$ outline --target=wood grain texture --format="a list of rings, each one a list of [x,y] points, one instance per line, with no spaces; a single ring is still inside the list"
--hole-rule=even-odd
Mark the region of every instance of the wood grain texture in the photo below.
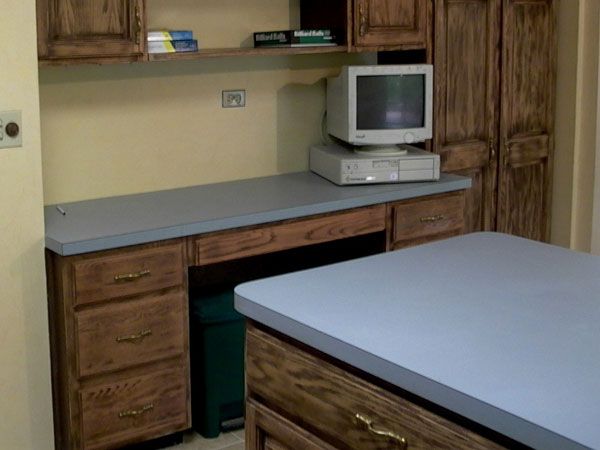
[[[186,387],[186,401],[178,412],[186,417],[186,423],[177,430],[167,427],[157,434],[144,428],[137,435],[133,432],[127,435],[127,442],[138,442],[172,432],[184,430],[191,424],[191,417],[189,395],[189,344],[187,292],[187,278],[182,270],[185,266],[182,239],[158,242],[133,247],[97,252],[87,255],[79,255],[63,257],[47,251],[49,294],[49,314],[53,319],[50,329],[50,340],[52,359],[52,367],[53,401],[56,409],[59,413],[55,415],[56,448],[72,450],[85,448],[82,432],[82,410],[80,394],[82,390],[103,384],[109,385],[125,378],[136,377],[153,371],[164,370],[174,367],[181,368],[181,379],[177,382]],[[87,377],[81,377],[79,371],[78,354],[102,354],[102,349],[93,346],[94,340],[86,340],[87,348],[78,346],[77,314],[86,314],[90,311],[101,311],[122,305],[132,305],[141,300],[140,307],[146,306],[144,299],[147,293],[138,294],[101,303],[102,307],[98,309],[97,304],[76,305],[74,275],[74,266],[82,261],[110,259],[123,254],[127,255],[162,249],[179,248],[178,260],[182,271],[179,276],[184,281],[177,286],[157,291],[155,296],[167,295],[171,298],[181,299],[181,310],[179,316],[179,328],[182,334],[182,348],[177,352],[180,356],[162,359],[133,366],[129,364],[113,371],[106,371]],[[126,307],[128,314],[143,318],[144,312]],[[102,330],[98,329],[98,333],[102,336]]]
[[[82,435],[85,449],[113,448],[127,443],[155,437],[184,429],[187,423],[186,406],[187,391],[185,381],[185,367],[176,367],[169,369],[119,380],[108,384],[84,388],[79,392],[82,414]]]
[[[385,229],[385,205],[377,205],[371,207],[363,208],[304,219],[285,222],[276,225],[255,227],[250,229],[229,231],[206,235],[195,239],[196,265],[203,265],[267,253],[361,235],[377,232]]]
[[[428,35],[432,28],[428,20],[428,0],[353,0],[353,22],[354,26],[353,37],[354,48],[358,50],[375,47],[379,50],[385,50],[387,46],[396,49],[426,49],[428,41]]]
[[[465,216],[465,232],[492,230],[495,225],[495,193],[497,186],[497,158],[500,80],[500,15],[501,0],[435,0],[435,32],[434,55],[435,86],[434,129],[434,151],[441,155],[442,171],[473,177],[474,183],[466,195]]]
[[[59,59],[70,60],[74,58],[126,57],[132,60],[142,60],[145,51],[146,21],[145,0],[88,0],[84,1],[64,0],[37,0],[38,36],[38,54],[41,59]]]
[[[463,210],[464,200],[463,191],[431,197],[417,201],[409,200],[390,205],[392,221],[391,244],[396,249],[402,243],[412,243],[416,240],[421,242],[433,240],[439,235],[447,236],[461,233],[464,227],[464,214]]]
[[[73,263],[73,276],[76,305],[81,305],[139,294],[169,287],[182,286],[185,281],[182,256],[183,252],[183,244],[177,244],[172,246],[139,250],[123,250],[118,255],[90,254],[85,258]],[[141,275],[130,280],[114,278],[130,275]]]
[[[245,421],[247,449],[256,450],[294,450],[298,449],[307,450],[335,450],[335,448],[300,427],[292,422],[261,404],[253,399],[248,399],[246,403],[246,423]]]
[[[246,377],[250,398],[261,398],[266,405],[276,410],[292,422],[301,423],[306,430],[337,448],[368,449],[387,449],[395,447],[388,439],[376,436],[356,424],[354,417],[357,412],[372,418],[377,428],[395,432],[407,440],[409,448],[498,449],[503,447],[423,408],[364,380],[298,347],[256,328],[251,323],[247,325],[246,360]]]
[[[500,128],[500,159],[497,227],[499,231],[539,240],[548,240],[550,231],[549,225],[553,143],[554,111],[554,96],[556,61],[555,0],[503,0],[503,31],[502,110]]]
[[[172,294],[152,295],[141,299],[79,311],[75,315],[77,338],[79,376],[84,377],[117,370],[183,354],[184,348],[185,323],[183,323],[185,295],[180,291]]]

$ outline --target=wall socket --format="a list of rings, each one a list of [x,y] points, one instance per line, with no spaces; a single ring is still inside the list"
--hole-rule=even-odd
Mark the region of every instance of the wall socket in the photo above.
[[[236,108],[245,107],[246,103],[246,90],[222,90],[222,108]]]
[[[22,147],[22,128],[21,111],[5,111],[0,113],[0,148]]]

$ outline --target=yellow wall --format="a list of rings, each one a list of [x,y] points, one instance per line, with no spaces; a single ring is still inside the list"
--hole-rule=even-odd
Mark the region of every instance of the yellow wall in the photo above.
[[[0,420],[0,449],[37,449],[44,450],[53,448],[48,332],[43,251],[43,206],[40,143],[35,18],[35,1],[2,0],[0,18],[0,110],[18,109],[23,111],[23,148],[0,150],[0,393],[1,415]]]
[[[338,74],[340,65],[365,61],[365,56],[340,54],[317,56],[224,58],[189,62],[168,62],[125,65],[52,68],[41,69],[40,82],[45,203],[49,204],[276,174],[307,169],[309,145],[320,141],[320,123],[325,101],[325,77]],[[192,28],[202,47],[229,47],[251,45],[251,30],[285,29],[297,23],[297,1],[265,0],[249,2],[206,0],[200,3],[193,0],[149,0],[148,5],[150,27]],[[224,89],[246,89],[247,107],[240,109],[222,109],[220,92]]]

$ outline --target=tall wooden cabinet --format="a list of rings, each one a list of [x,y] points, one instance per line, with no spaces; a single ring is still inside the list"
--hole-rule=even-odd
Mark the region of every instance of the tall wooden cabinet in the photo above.
[[[472,176],[474,186],[467,195],[465,223],[466,231],[495,230],[538,240],[547,240],[549,236],[550,191],[552,159],[555,70],[555,0],[435,0],[434,66],[436,91],[434,149],[442,157],[442,170]]]

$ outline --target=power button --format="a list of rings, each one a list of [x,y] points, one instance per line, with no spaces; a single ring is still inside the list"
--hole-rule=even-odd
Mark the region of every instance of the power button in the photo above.
[[[404,134],[404,143],[409,144],[411,144],[415,142],[415,136],[412,132],[408,132]]]

